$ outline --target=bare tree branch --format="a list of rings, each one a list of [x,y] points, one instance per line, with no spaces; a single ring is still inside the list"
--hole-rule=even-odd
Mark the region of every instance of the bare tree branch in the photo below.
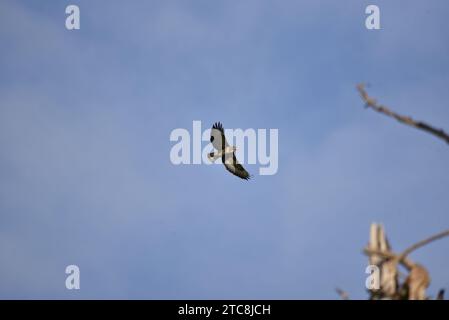
[[[374,254],[375,255],[383,256],[384,258],[393,259],[397,258],[399,256],[398,255],[390,251],[374,250],[369,248],[365,248],[363,251],[366,255],[370,256]],[[409,259],[405,257],[400,261],[406,269],[411,270],[415,263],[413,262]]]
[[[401,261],[405,259],[411,252],[431,242],[442,238],[446,236],[449,236],[449,229],[434,235],[426,239],[420,241],[414,244],[405,250],[398,256],[398,260]]]
[[[382,256],[386,258],[395,259],[399,262],[403,264],[407,269],[411,270],[415,263],[414,263],[406,257],[413,251],[431,242],[442,238],[449,235],[449,230],[444,230],[446,231],[441,232],[430,237],[420,241],[414,244],[408,248],[398,255],[390,251],[375,250],[368,248],[364,248],[364,253],[368,255],[373,255],[373,254]]]
[[[413,251],[436,240],[449,236],[449,229],[431,236],[412,245],[399,254],[392,251],[382,225],[373,222],[370,228],[370,239],[368,244],[363,251],[369,258],[369,263],[374,264],[379,268],[380,276],[377,281],[379,282],[379,287],[374,290],[370,290],[370,299],[397,299],[420,300],[428,299],[426,291],[430,283],[430,275],[426,268],[418,263],[414,262],[407,257]],[[409,272],[404,281],[400,281],[399,276],[398,264],[402,264]],[[442,293],[440,293],[437,298],[442,300]]]
[[[436,300],[444,300],[444,295],[445,291],[444,289],[440,289],[437,295]]]
[[[371,108],[376,111],[384,114],[395,119],[400,122],[405,124],[422,130],[440,138],[449,143],[449,135],[441,129],[437,129],[423,122],[414,120],[411,117],[400,115],[392,111],[388,108],[382,105],[378,104],[376,100],[368,95],[368,93],[366,92],[364,84],[358,84],[357,88],[366,106]]]
[[[336,288],[337,295],[338,294],[341,298],[343,300],[349,300],[349,296],[348,293],[343,290],[339,288]]]

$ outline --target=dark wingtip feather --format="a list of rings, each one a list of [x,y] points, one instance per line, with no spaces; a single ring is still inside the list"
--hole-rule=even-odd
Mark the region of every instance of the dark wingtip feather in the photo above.
[[[222,125],[221,122],[215,122],[212,127],[214,129],[215,129],[219,130],[223,132],[224,130]]]
[[[244,176],[238,175],[234,173],[233,173],[234,175],[242,179],[243,180],[247,181],[251,180],[253,176]]]

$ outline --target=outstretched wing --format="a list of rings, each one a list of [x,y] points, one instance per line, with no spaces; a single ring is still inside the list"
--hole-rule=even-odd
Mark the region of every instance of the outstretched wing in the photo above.
[[[231,154],[224,154],[222,157],[222,161],[226,169],[233,174],[245,180],[249,180],[251,177],[250,175],[237,160],[234,151],[231,156]]]
[[[226,140],[223,127],[221,123],[217,121],[213,126],[211,130],[211,134],[210,141],[215,149],[219,150],[219,151],[223,150],[228,146],[229,146]]]

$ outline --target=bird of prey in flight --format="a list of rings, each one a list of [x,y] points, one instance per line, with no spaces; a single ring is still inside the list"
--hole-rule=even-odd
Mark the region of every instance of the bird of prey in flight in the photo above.
[[[236,176],[240,178],[248,181],[251,177],[250,175],[237,160],[235,155],[236,147],[234,146],[231,147],[226,140],[223,127],[221,123],[217,121],[213,126],[211,130],[211,134],[210,141],[217,152],[212,152],[208,154],[208,157],[211,162],[217,161],[216,160],[221,157],[222,162],[227,170]]]

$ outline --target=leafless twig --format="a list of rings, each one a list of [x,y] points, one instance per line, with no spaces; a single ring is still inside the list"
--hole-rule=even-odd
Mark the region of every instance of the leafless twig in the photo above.
[[[398,260],[401,261],[413,251],[431,242],[442,238],[446,236],[449,236],[449,230],[444,230],[446,231],[441,232],[430,237],[420,241],[414,244],[405,250],[398,256]]]
[[[390,251],[386,251],[370,249],[371,248],[366,248],[362,251],[368,256],[375,255],[381,256],[385,258],[392,259],[398,258],[398,255]],[[411,270],[415,263],[413,262],[409,259],[405,257],[401,259],[403,260],[397,261],[401,262],[406,269]]]
[[[358,84],[357,88],[366,106],[371,108],[376,111],[384,114],[395,119],[400,122],[413,127],[420,129],[440,138],[449,143],[449,136],[446,132],[441,129],[437,129],[423,122],[414,120],[411,117],[400,115],[392,111],[388,108],[382,105],[378,104],[376,100],[368,95],[368,93],[366,92],[364,84]]]
[[[409,247],[399,254],[392,251],[387,239],[383,226],[373,222],[370,229],[370,240],[363,252],[369,256],[369,263],[378,266],[380,272],[379,285],[378,289],[370,290],[371,299],[398,299],[421,300],[427,299],[426,290],[430,283],[430,275],[426,268],[418,263],[413,262],[408,256],[413,251],[425,245],[449,235],[449,230],[438,233],[416,243]],[[398,266],[400,262],[408,271],[407,277],[402,281],[398,278],[399,273]],[[442,299],[442,294],[439,294],[438,298]]]
[[[349,300],[349,296],[348,293],[343,290],[339,288],[336,288],[336,291],[341,298],[341,299],[345,300]]]
[[[398,255],[390,251],[372,250],[374,249],[366,248],[364,249],[364,253],[368,255],[376,254],[382,256],[386,258],[396,258],[398,262],[402,263],[406,268],[410,270],[414,265],[414,263],[406,257],[413,251],[431,242],[442,238],[449,235],[449,230],[444,231],[439,233],[418,242],[409,247],[400,254]]]

